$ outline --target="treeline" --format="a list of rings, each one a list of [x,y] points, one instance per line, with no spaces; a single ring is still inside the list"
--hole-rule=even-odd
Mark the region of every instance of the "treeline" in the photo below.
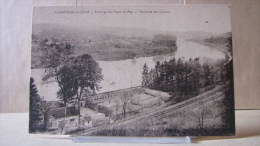
[[[233,69],[233,62],[231,61],[225,66],[226,70],[227,71],[229,72],[226,77],[226,78],[228,81],[226,85],[225,86],[225,95],[223,99],[222,98],[223,104],[222,102],[224,108],[223,109],[223,113],[221,116],[223,120],[223,126],[222,126],[225,131],[230,135],[234,135],[235,131],[235,113],[234,108],[235,110],[234,99],[234,86]]]
[[[216,44],[224,44],[230,49],[227,51],[232,52],[232,34],[233,33],[229,32],[221,35],[216,36],[212,36],[208,38],[204,39],[204,41],[209,43]]]
[[[169,61],[164,61],[163,63],[157,62],[154,68],[150,70],[145,63],[143,67],[142,78],[142,86],[148,88],[161,91],[173,93],[177,97],[182,97],[182,99],[197,95],[202,89],[207,90],[207,88],[212,88],[217,83],[226,79],[228,73],[230,73],[225,69],[228,67],[223,66],[224,62],[213,64],[206,61],[201,65],[199,58],[192,59],[186,60],[180,58],[177,60],[174,58]]]
[[[31,133],[39,131],[45,131],[47,128],[47,116],[48,110],[46,107],[47,103],[46,105],[45,103],[38,93],[38,90],[34,82],[34,79],[32,78],[30,78],[30,105],[29,122],[29,132]]]
[[[29,119],[29,132],[31,133],[40,132],[44,132],[52,130],[55,130],[53,129],[48,129],[48,125],[50,121],[49,121],[52,115],[51,114],[53,108],[65,107],[66,106],[62,103],[58,102],[52,103],[45,100],[44,101],[44,97],[41,97],[38,92],[38,90],[34,82],[36,81],[31,77],[30,80],[30,100]],[[63,113],[58,113],[61,114]]]

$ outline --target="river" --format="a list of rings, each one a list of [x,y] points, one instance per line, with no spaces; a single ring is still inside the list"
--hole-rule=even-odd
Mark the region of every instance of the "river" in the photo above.
[[[203,59],[204,58],[209,58],[213,60],[225,59],[225,54],[222,52],[209,46],[193,42],[186,41],[185,39],[178,39],[177,44],[178,48],[176,53],[172,54],[163,55],[150,57],[143,57],[132,59],[117,61],[98,61],[100,66],[102,69],[102,73],[104,78],[100,84],[102,88],[96,93],[99,93],[128,88],[136,86],[140,86],[142,81],[142,69],[144,64],[146,63],[149,69],[154,68],[157,61],[163,62],[164,60],[168,61],[174,57],[177,59],[180,58],[188,59],[191,58],[193,59],[198,57]],[[58,88],[58,83],[54,82],[46,84],[43,84],[41,80],[45,69],[33,69],[31,75],[35,79],[35,83],[39,91],[39,94],[44,97],[45,100],[49,101],[53,100],[57,100],[56,95]]]

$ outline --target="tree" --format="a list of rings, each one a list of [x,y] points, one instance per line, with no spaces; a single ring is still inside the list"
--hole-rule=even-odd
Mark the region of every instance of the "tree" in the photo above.
[[[180,90],[180,93],[184,93],[181,91],[183,91],[184,85],[183,81],[184,79],[183,80],[184,76],[184,64],[182,59],[180,57],[177,61],[176,68],[176,81],[177,87],[179,92]]]
[[[40,96],[38,95],[38,91],[36,85],[34,83],[34,79],[32,78],[30,78],[30,106],[29,123],[29,132],[37,132],[35,131],[39,130],[39,125],[42,119],[41,116],[40,102],[41,102]]]
[[[213,115],[211,109],[213,108],[207,105],[203,105],[206,103],[201,103],[201,107],[200,105],[197,110],[194,111],[190,114],[195,118],[195,120],[197,123],[197,127],[201,135],[203,135],[203,132],[205,129],[206,120],[209,118],[212,118]]]
[[[73,99],[71,98],[76,95],[77,91],[75,84],[77,84],[74,78],[73,77],[74,72],[71,68],[67,66],[62,66],[64,67],[61,67],[57,75],[59,79],[60,87],[59,91],[57,93],[58,98],[59,98],[64,102],[65,108],[66,106],[68,101]]]
[[[48,72],[46,73],[49,73],[44,76],[45,81],[53,77],[55,77],[55,73],[57,73],[58,69],[70,58],[70,56],[73,52],[74,47],[69,44],[71,43],[52,42],[54,43],[49,44],[45,44],[43,47],[43,52],[44,54],[42,58],[41,56],[41,66],[48,68]]]
[[[157,78],[159,77],[159,73],[160,73],[161,66],[159,61],[157,61],[155,66]]]
[[[151,69],[149,73],[149,88],[154,89],[156,85],[155,86],[155,81],[157,77],[156,70],[155,69]]]
[[[149,70],[146,64],[146,62],[143,67],[142,78],[142,86],[144,87],[148,87],[149,83],[149,76],[148,72]]]
[[[161,68],[159,76],[159,82],[160,80],[159,85],[159,90],[163,91],[167,91],[168,87],[168,80],[169,82],[168,78],[169,79],[168,73],[167,69],[168,71],[168,63],[169,62],[165,61],[161,64],[160,70]]]
[[[119,108],[120,104],[119,106],[119,101],[117,99],[114,101],[115,105],[116,110],[115,108],[116,112],[115,119],[118,120],[118,112]]]
[[[44,55],[41,59],[42,66],[46,67],[45,72],[46,70],[45,74],[42,79],[44,83],[47,83],[55,81],[57,82],[59,87],[59,91],[57,93],[57,97],[63,100],[65,107],[65,118],[66,116],[66,103],[70,100],[71,100],[73,94],[75,94],[73,89],[70,89],[71,85],[70,78],[70,73],[68,69],[65,66],[70,59],[72,57],[68,57],[72,54],[73,50],[73,47],[68,43],[59,43],[53,36],[52,41],[53,41],[50,45],[44,44]]]
[[[224,111],[222,114],[223,124],[223,128],[225,128],[228,133],[229,134],[233,134],[235,131],[235,127],[234,122],[235,124],[234,102],[234,88],[233,71],[233,63],[231,60],[225,67],[227,74],[226,73],[227,83],[225,86],[224,98],[222,99],[224,108],[223,107]]]
[[[73,51],[73,47],[68,43],[60,43],[54,42],[49,45],[45,45],[44,48],[44,54],[42,58],[41,59],[41,66],[46,67],[45,74],[42,79],[44,83],[47,83],[55,81],[57,82],[60,87],[60,80],[58,74],[60,70],[61,67],[65,66],[70,59],[70,55],[71,55]],[[55,80],[52,80],[53,79]]]
[[[61,135],[62,133],[62,132],[65,126],[66,125],[65,120],[61,120],[63,121],[59,121],[58,126],[61,130]]]
[[[203,67],[203,70],[204,76],[203,76],[205,81],[204,86],[208,86],[213,84],[213,82],[214,76],[212,72],[212,68],[209,64],[205,63],[202,67]]]
[[[43,120],[43,129],[44,131],[49,130],[47,128],[50,116],[49,118],[50,114],[51,107],[49,103],[48,105],[48,102],[43,100],[42,99],[41,104],[40,107],[41,105],[41,109]],[[45,98],[41,98],[43,99]]]
[[[190,84],[190,80],[189,76],[191,72],[191,70],[190,66],[187,61],[184,63],[183,69],[184,67],[184,72],[183,77],[184,75],[184,80],[183,89],[182,87],[183,91],[182,91],[186,97],[189,93],[190,88],[191,88]]]
[[[173,92],[175,89],[174,80],[175,82],[176,74],[176,59],[174,58],[170,60],[169,63],[169,67],[168,65],[169,70],[168,68],[169,80],[171,81],[170,85],[171,83],[171,89],[169,90]]]
[[[70,80],[69,87],[71,87],[71,93],[75,93],[76,94],[76,98],[78,102],[79,118],[79,124],[78,124],[80,127],[80,101],[84,92],[88,93],[97,91],[101,88],[99,84],[103,78],[102,71],[102,70],[99,66],[98,62],[97,62],[93,59],[91,55],[85,54],[82,55],[77,57],[71,58],[73,59],[69,62],[68,63],[68,67],[70,71],[70,75],[69,75],[71,79]],[[68,83],[66,82],[60,82],[66,84]]]
[[[122,93],[121,98],[120,97],[122,104],[122,115],[125,119],[126,115],[126,111],[128,103],[132,98],[133,97],[133,93],[131,89],[130,91],[126,91]]]
[[[199,58],[195,58],[193,62],[192,63],[192,72],[190,76],[190,78],[192,86],[192,91],[193,95],[197,95],[199,93],[200,83],[201,70],[201,66],[199,62]]]
[[[229,48],[231,53],[232,49],[232,46],[233,48],[232,43],[232,36],[231,36],[227,38],[227,42],[228,41],[227,45]]]

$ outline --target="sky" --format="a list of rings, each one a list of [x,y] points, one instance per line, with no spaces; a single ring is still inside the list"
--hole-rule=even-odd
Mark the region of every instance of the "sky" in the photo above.
[[[189,31],[200,31],[216,33],[221,34],[219,33],[231,32],[231,28],[230,9],[229,5],[129,5],[131,6],[122,5],[120,6],[94,6],[52,7],[34,7],[33,18],[33,24],[50,23],[55,23],[77,25],[103,27],[121,27],[149,29],[153,30],[166,31],[178,31],[182,32]],[[125,11],[127,13],[122,13]]]

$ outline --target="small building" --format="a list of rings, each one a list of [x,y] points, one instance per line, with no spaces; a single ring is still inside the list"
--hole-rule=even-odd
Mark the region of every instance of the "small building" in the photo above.
[[[67,107],[66,110],[64,106],[63,108],[55,108],[50,110],[50,115],[48,125],[48,129],[58,129],[62,127],[59,126],[63,124],[60,123],[64,122],[65,124],[66,125],[62,128],[70,129],[70,128],[74,128],[78,127],[78,119],[79,121],[78,111],[76,107]],[[84,116],[83,118],[81,114],[80,119],[80,126],[87,127],[92,127],[92,118],[89,116]]]
[[[84,119],[84,123],[85,121],[84,126],[87,127],[92,127],[92,118],[89,116],[85,116]]]
[[[66,110],[64,106],[63,108],[55,108],[50,110],[50,115],[48,125],[48,129],[56,129],[60,128],[59,126],[61,122],[65,121],[65,127],[76,127],[78,124],[78,110],[74,107],[67,107]]]

